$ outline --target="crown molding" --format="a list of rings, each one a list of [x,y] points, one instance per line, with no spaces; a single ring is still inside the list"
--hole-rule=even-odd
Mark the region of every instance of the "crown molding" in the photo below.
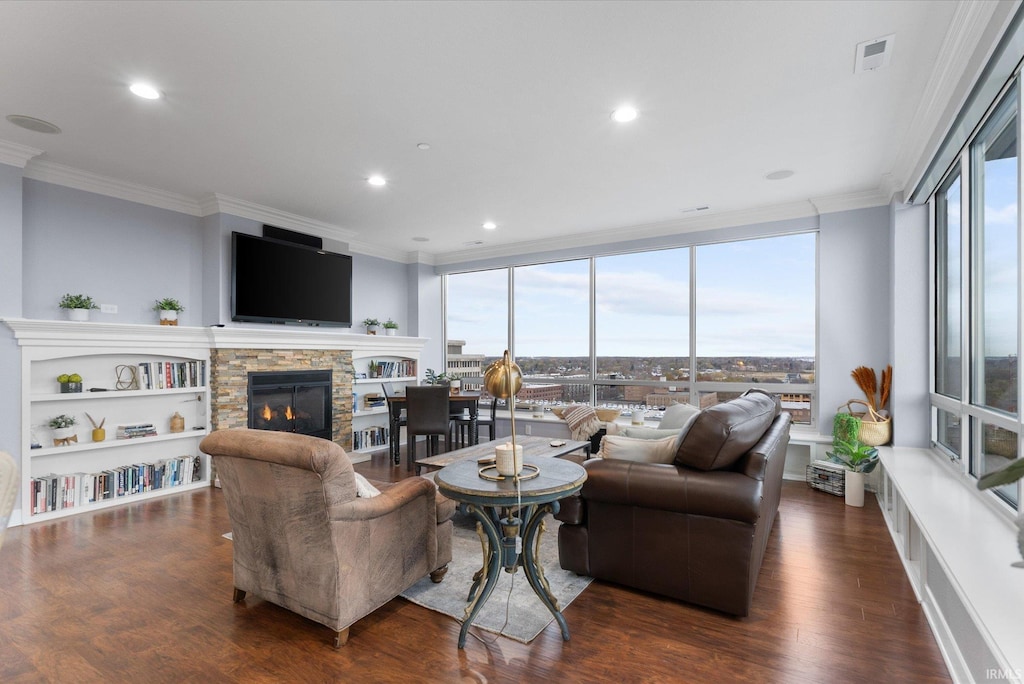
[[[960,0],[948,27],[919,103],[896,157],[893,175],[899,179],[913,179],[915,184],[936,150],[929,148],[943,139],[950,122],[941,121],[951,102],[970,62],[970,58],[981,43],[981,39],[998,7],[997,3],[977,2],[973,0]],[[966,89],[954,111],[958,111],[971,90]],[[993,41],[987,48],[988,52],[993,51],[999,41]],[[988,60],[987,56],[978,67],[983,69]],[[936,138],[935,131],[942,133]],[[1013,16],[1011,11],[1006,20]]]
[[[0,140],[0,163],[23,169],[31,159],[43,153],[45,151],[11,142]]]
[[[357,240],[350,240],[348,246],[350,252],[402,263],[413,263],[409,257],[412,253],[386,246],[379,245]]]
[[[356,231],[240,199],[217,193],[213,193],[202,198],[199,203],[201,217],[216,213],[224,213],[265,223],[275,226],[348,242],[359,233]]]
[[[521,242],[487,248],[450,252],[435,256],[433,265],[448,265],[457,263],[592,246],[629,240],[662,237],[707,230],[712,230],[810,217],[830,213],[888,205],[892,195],[887,186],[890,181],[883,177],[883,185],[879,188],[776,205],[741,209],[666,221],[577,234],[568,236]]]
[[[120,180],[48,161],[39,160],[30,162],[26,168],[24,176],[32,179],[125,200],[195,216],[201,216],[198,202],[186,196],[127,181]]]

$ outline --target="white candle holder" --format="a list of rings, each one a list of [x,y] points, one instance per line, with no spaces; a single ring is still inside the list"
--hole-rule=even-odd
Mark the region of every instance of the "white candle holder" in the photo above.
[[[496,469],[501,476],[517,476],[522,471],[523,465],[523,449],[521,445],[514,445],[510,443],[495,446]]]

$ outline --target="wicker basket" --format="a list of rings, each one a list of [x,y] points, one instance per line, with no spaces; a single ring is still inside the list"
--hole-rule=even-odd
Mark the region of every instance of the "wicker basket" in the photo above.
[[[812,488],[838,496],[845,496],[845,468],[829,461],[817,460],[806,466],[805,475],[807,484]]]
[[[861,424],[858,436],[859,441],[870,446],[880,446],[886,444],[891,440],[892,428],[892,419],[877,412],[863,401],[852,398],[844,405],[839,407],[840,411],[844,406],[851,414],[861,419]],[[855,412],[852,408],[852,404],[859,404],[867,408],[867,412]]]

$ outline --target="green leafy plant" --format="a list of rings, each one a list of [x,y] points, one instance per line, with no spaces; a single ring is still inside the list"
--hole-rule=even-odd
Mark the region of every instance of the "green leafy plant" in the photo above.
[[[427,368],[425,375],[425,383],[429,385],[434,385],[449,384],[450,379],[445,372],[438,374],[432,369]]]
[[[377,326],[380,325],[379,319],[374,318],[367,318],[362,322],[365,327]]]
[[[826,452],[831,461],[842,464],[849,470],[856,472],[871,473],[877,465],[879,461],[878,453],[876,448],[855,440],[851,442],[835,439],[832,452]]]
[[[76,418],[65,414],[61,414],[49,420],[49,427],[55,429],[71,427],[77,424]]]
[[[185,308],[176,298],[164,298],[162,299],[156,300],[153,310],[158,311],[164,310],[169,311],[183,312]]]
[[[98,309],[99,307],[90,296],[79,294],[68,294],[63,295],[59,303],[59,308],[66,309]]]
[[[390,318],[383,323],[383,327],[387,329],[396,329],[400,326]]]

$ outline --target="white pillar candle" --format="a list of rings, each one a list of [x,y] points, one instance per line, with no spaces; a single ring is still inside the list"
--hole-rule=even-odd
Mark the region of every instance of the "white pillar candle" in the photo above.
[[[519,474],[522,469],[523,463],[523,453],[521,445],[515,445],[513,450],[513,445],[510,443],[506,443],[495,446],[496,468],[499,474],[503,476],[514,476]]]

